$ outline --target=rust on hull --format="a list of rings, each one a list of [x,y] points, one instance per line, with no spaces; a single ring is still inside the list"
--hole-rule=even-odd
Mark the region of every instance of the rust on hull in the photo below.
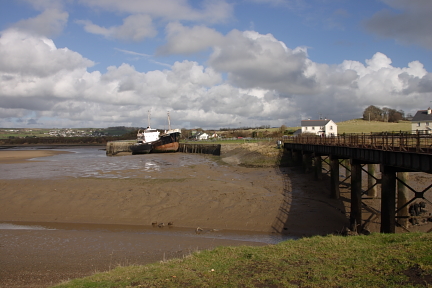
[[[158,145],[156,148],[155,146],[152,152],[177,152],[179,148],[179,143],[177,142],[173,142],[175,143],[169,143],[162,145]]]

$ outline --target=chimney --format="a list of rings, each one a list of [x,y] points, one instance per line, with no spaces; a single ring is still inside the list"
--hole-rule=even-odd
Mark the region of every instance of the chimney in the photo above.
[[[427,110],[427,114],[430,115],[432,112],[431,108],[429,107]]]

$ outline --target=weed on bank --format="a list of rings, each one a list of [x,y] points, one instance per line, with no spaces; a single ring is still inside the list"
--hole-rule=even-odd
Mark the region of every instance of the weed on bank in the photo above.
[[[259,247],[221,247],[211,250],[197,252],[186,257],[143,266],[118,267],[108,272],[99,273],[86,278],[72,280],[55,287],[432,287],[432,234],[408,233],[406,234],[374,234],[367,236],[319,236],[287,241],[274,245]]]

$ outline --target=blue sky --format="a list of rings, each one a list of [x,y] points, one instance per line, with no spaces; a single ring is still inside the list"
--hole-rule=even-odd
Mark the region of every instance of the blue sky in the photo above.
[[[147,126],[147,113],[151,111],[153,128],[166,127],[166,112],[170,111],[172,124],[180,128],[211,128],[266,125],[275,126],[298,126],[303,118],[317,119],[320,115],[339,121],[361,117],[364,109],[370,105],[400,109],[412,114],[431,105],[432,97],[432,31],[432,0],[371,0],[361,1],[339,0],[221,0],[203,1],[169,0],[150,1],[142,0],[0,0],[0,127],[76,127]]]

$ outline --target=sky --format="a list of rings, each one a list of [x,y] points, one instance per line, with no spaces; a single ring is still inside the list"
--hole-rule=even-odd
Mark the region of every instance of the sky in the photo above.
[[[326,118],[338,122],[361,117],[367,106],[387,107],[413,114],[432,105],[432,1],[426,0],[194,0],[0,0],[0,128],[80,128],[122,126],[147,127],[149,114],[152,128],[166,129],[169,111],[172,128],[205,129],[269,126],[300,126],[300,120]]]

